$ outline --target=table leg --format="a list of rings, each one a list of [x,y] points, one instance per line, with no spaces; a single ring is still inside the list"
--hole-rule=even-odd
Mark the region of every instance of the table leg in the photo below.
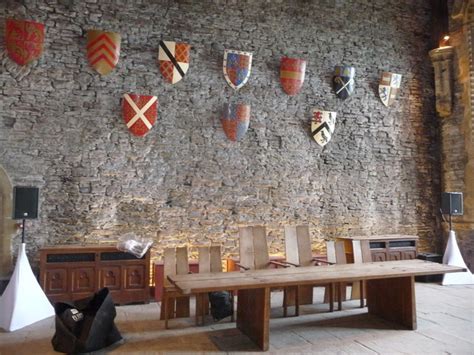
[[[237,317],[237,328],[244,334],[257,344],[263,351],[267,351],[269,348],[269,329],[270,307],[270,288],[259,288],[261,289],[239,290],[238,294]]]
[[[366,281],[366,290],[367,304],[369,313],[399,324],[413,330],[417,329],[414,276],[396,278],[369,280]]]

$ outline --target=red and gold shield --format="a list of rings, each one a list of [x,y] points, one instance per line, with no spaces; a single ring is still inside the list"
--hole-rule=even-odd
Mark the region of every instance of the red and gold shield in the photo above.
[[[44,24],[30,21],[7,19],[6,24],[5,41],[6,39],[6,47],[8,55],[13,61],[22,66],[26,65],[40,57],[43,51],[44,35]]]
[[[145,136],[153,126],[157,118],[157,112],[158,102],[156,96],[129,94],[125,94],[123,102],[123,112],[124,120],[131,133],[137,136]]]
[[[87,57],[90,64],[96,71],[102,75],[107,75],[115,68],[118,62],[120,53],[120,46],[121,38],[120,34],[112,32],[108,32],[97,30],[89,30],[87,36]]]
[[[295,95],[300,92],[304,81],[305,75],[306,61],[301,59],[282,57],[280,67],[280,80],[283,88],[285,92],[289,95]]]

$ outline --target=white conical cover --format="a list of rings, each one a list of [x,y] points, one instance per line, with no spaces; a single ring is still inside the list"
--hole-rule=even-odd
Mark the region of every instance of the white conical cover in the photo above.
[[[443,258],[443,264],[444,264],[466,268],[467,272],[448,273],[444,274],[442,285],[461,285],[474,284],[474,278],[472,274],[467,267],[462,256],[456,240],[455,231],[449,231],[449,236],[445,252]]]
[[[34,275],[26,255],[25,245],[23,242],[20,246],[16,265],[11,279],[8,285],[0,299],[0,328],[9,331],[13,331],[21,328],[51,316],[55,315],[54,309],[41,288]]]

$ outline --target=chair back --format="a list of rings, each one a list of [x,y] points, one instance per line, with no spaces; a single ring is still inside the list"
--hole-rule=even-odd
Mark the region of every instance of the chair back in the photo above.
[[[171,275],[188,274],[189,272],[188,256],[188,252],[187,247],[178,247],[174,248],[164,248],[164,285],[169,287],[170,283],[167,279],[167,276]]]
[[[369,241],[367,240],[352,240],[353,253],[354,259],[354,263],[358,263],[371,262],[372,260]]]
[[[331,263],[340,264],[346,264],[347,262],[344,247],[344,242],[342,241],[328,241],[326,242],[327,252],[327,261]]]
[[[239,241],[240,265],[250,269],[260,269],[267,268],[269,261],[269,257],[266,236],[266,230],[264,226],[249,226],[245,227],[239,227]]]
[[[199,272],[202,273],[218,272],[222,272],[221,249],[221,245],[213,245],[209,246],[202,246],[198,247],[199,268]]]
[[[311,241],[308,225],[298,225],[296,226],[285,226],[285,246],[286,260],[290,263],[302,266],[309,266],[314,264],[313,261]]]

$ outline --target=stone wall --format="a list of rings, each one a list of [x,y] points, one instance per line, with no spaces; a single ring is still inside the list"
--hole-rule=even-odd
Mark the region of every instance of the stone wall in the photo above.
[[[421,236],[421,249],[435,251],[440,232],[438,214],[440,185],[438,128],[434,110],[433,74],[428,55],[431,26],[431,2],[406,0],[389,2],[380,0],[260,1],[197,1],[27,0],[0,2],[0,24],[10,17],[33,19],[46,24],[45,52],[39,61],[21,73],[4,57],[1,68],[0,161],[15,185],[35,185],[40,187],[40,218],[28,226],[28,250],[32,256],[37,248],[49,244],[113,241],[129,231],[155,239],[155,257],[166,246],[214,242],[223,243],[226,253],[238,252],[237,229],[239,225],[266,224],[271,253],[284,252],[283,225],[290,223],[309,223],[315,250],[324,247],[323,239],[344,235],[380,233],[413,233]],[[105,78],[91,70],[86,59],[86,30],[95,28],[119,32],[122,36],[122,49],[118,67]],[[129,135],[121,115],[121,96],[132,92],[159,96],[159,118],[153,130],[144,139]],[[164,81],[156,64],[159,39],[189,42],[192,46],[190,68],[185,79],[173,86]],[[247,84],[236,93],[225,81],[221,70],[224,48],[252,51],[254,55],[252,73]],[[249,133],[239,144],[227,141],[219,120],[222,106],[228,102],[244,102],[252,105]],[[302,92],[293,98],[284,94],[279,82],[279,62],[282,55],[308,59],[306,78]],[[322,150],[310,136],[310,120],[313,107],[337,112],[336,130],[330,143]],[[346,102],[337,99],[330,85],[335,64],[356,66],[356,91]],[[377,90],[381,70],[403,74],[401,90],[395,103],[387,108],[379,101]]]
[[[453,63],[454,85],[453,106],[452,115],[441,120],[442,154],[442,191],[459,191],[464,193],[464,216],[453,217],[453,228],[456,232],[461,252],[467,265],[472,271],[474,267],[474,118],[473,114],[474,94],[474,60],[472,51],[474,30],[474,4],[468,0],[455,0],[450,9],[450,27],[451,45],[456,49]],[[445,223],[444,228],[447,236],[448,227]]]

